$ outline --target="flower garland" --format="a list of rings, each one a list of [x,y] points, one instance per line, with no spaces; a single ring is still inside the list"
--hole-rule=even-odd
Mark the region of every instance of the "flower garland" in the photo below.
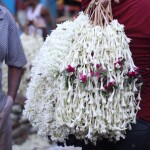
[[[56,100],[58,89],[56,86],[56,80],[59,74],[59,72],[62,68],[63,61],[64,61],[72,45],[72,42],[74,34],[74,30],[76,26],[71,21],[70,23],[69,21],[62,24],[58,25],[57,29],[52,32],[50,36],[48,36],[41,49],[39,53],[33,62],[33,66],[31,70],[31,81],[27,90],[27,99],[28,99],[25,106],[24,114],[30,121],[34,127],[38,129],[38,133],[41,135],[54,135],[51,139],[55,139],[55,134],[56,136],[58,132],[60,135],[62,131],[56,130],[57,126],[57,122],[55,120],[55,108]],[[79,27],[80,23],[78,26]]]
[[[122,137],[125,138],[126,129],[131,129],[131,123],[136,123],[136,114],[139,109],[140,95],[140,90],[141,86],[139,70],[134,64],[129,47],[130,39],[127,38],[124,32],[124,26],[119,24],[117,20],[113,20],[109,25],[102,27],[92,24],[88,16],[81,13],[74,21],[65,23],[58,25],[57,29],[52,32],[52,35],[47,38],[39,54],[34,61],[33,68],[31,74],[32,78],[27,91],[27,96],[28,100],[25,106],[24,114],[38,130],[40,135],[50,135],[53,141],[65,141],[69,134],[74,134],[79,139],[89,140],[94,143],[98,140],[104,137],[113,140],[118,140]]]

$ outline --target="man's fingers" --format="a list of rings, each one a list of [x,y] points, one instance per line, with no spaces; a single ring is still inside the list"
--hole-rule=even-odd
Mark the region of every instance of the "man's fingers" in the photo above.
[[[120,3],[120,0],[114,0],[115,3]]]

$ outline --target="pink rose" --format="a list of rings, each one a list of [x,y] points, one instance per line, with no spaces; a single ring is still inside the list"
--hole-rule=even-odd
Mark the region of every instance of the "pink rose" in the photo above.
[[[117,59],[119,60],[114,63],[114,67],[117,69],[122,69],[125,59],[121,57],[120,57]]]
[[[87,81],[87,76],[85,75],[82,74],[84,73],[80,73],[79,79],[83,82],[81,83],[86,83]]]
[[[108,86],[106,85],[104,85],[104,88],[107,92],[108,90]]]
[[[93,72],[90,68],[90,76],[94,76],[95,75],[94,70]]]
[[[120,69],[122,67],[122,63],[119,59],[118,61],[114,63],[114,67],[118,69]]]
[[[114,81],[109,82],[107,85],[104,86],[105,90],[109,91],[109,90],[113,89],[111,88],[114,87],[116,84],[116,82]]]
[[[136,77],[140,74],[139,73],[138,71],[134,71],[130,72],[130,71],[126,74],[130,77]]]
[[[99,71],[97,71],[96,74],[95,74],[98,79],[102,76],[101,75]]]
[[[101,64],[96,64],[96,68],[98,69],[102,68]]]
[[[108,83],[108,87],[112,87],[116,85],[116,83],[117,82],[113,81]]]
[[[66,69],[69,73],[74,72],[75,72],[75,67],[73,67],[70,65],[68,65]]]

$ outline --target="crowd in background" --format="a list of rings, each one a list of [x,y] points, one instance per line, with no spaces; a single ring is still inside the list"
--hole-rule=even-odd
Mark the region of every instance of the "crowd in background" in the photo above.
[[[17,23],[21,33],[23,32],[30,33],[35,32],[33,28],[35,27],[38,34],[43,34],[41,35],[45,38],[51,31],[51,30],[55,28],[57,23],[60,23],[69,19],[71,19],[77,16],[78,13],[81,9],[81,0],[2,0],[4,6],[8,8],[15,19]]]

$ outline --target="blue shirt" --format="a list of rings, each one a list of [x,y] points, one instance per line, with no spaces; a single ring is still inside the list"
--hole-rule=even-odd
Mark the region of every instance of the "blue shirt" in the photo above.
[[[1,67],[4,60],[5,60],[5,63],[9,66],[17,67],[21,67],[25,65],[27,62],[22,46],[21,41],[19,35],[18,29],[16,25],[16,23],[13,18],[9,11],[5,8],[0,5],[0,112],[1,112],[5,104],[5,99],[3,98],[1,81],[2,79],[2,72]]]

